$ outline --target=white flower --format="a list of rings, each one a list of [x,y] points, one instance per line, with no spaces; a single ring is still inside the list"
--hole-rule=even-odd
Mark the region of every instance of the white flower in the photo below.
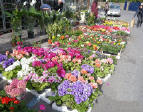
[[[33,1],[29,4],[32,6],[36,3],[36,0],[31,0]]]
[[[82,47],[84,47],[83,43],[81,46]]]
[[[127,42],[122,42],[119,44],[123,45]]]
[[[16,60],[18,61],[15,62],[4,70],[6,71],[10,71],[16,68],[16,66],[19,66],[20,65],[20,61]]]
[[[23,4],[24,7],[27,3],[27,2],[26,0]]]
[[[116,59],[120,59],[120,56],[116,56]]]

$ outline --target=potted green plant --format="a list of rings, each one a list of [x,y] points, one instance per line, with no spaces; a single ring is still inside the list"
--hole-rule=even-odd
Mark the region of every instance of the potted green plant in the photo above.
[[[22,29],[21,20],[22,15],[21,11],[20,11],[17,9],[13,11],[12,14],[8,12],[5,13],[11,18],[12,35],[11,43],[14,48],[17,44],[17,39],[21,40]]]

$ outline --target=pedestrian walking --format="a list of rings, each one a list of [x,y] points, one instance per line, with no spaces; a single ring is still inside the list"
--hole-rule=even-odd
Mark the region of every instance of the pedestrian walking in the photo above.
[[[98,0],[94,0],[91,7],[91,11],[95,17],[95,23],[98,15],[98,6],[97,8],[98,4]]]
[[[105,16],[107,16],[107,12],[109,11],[109,5],[108,0],[105,4],[105,9],[104,7],[105,12]]]
[[[64,0],[58,0],[58,9],[61,13],[63,11],[63,7],[65,2]]]
[[[140,5],[134,16],[134,19],[137,15],[137,27],[141,27],[141,26],[143,22],[143,4],[141,5]]]

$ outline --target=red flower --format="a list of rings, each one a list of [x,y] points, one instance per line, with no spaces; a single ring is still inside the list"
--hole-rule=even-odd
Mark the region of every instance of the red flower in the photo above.
[[[3,97],[1,101],[2,103],[3,104],[8,104],[9,100],[9,98],[8,97],[4,97],[4,99]]]
[[[13,110],[14,110],[14,107],[11,107],[8,109]]]
[[[16,101],[15,99],[14,104],[19,104],[21,102],[17,100]]]

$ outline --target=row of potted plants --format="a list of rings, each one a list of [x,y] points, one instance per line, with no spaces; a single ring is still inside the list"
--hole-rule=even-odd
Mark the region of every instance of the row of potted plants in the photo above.
[[[12,83],[8,86],[5,87],[6,93],[12,97],[21,96],[25,92],[25,88],[36,91],[40,94],[44,92],[48,88],[52,89],[56,96],[50,96],[47,98],[56,103],[59,106],[66,105],[70,109],[74,110],[75,109],[80,112],[87,112],[88,108],[93,106],[94,101],[101,93],[100,88],[103,83],[102,77],[103,79],[110,74],[112,74],[115,68],[115,64],[117,64],[117,54],[126,46],[127,40],[120,37],[116,38],[112,37],[111,33],[115,31],[121,31],[121,28],[116,27],[108,29],[109,27],[105,26],[101,28],[108,30],[103,32],[99,26],[93,26],[97,29],[99,28],[98,32],[93,30],[92,27],[86,26],[81,26],[80,29],[73,32],[71,34],[67,32],[67,34],[63,35],[52,35],[51,45],[49,48],[31,47],[25,47],[23,48],[19,46],[11,53],[7,51],[5,55],[0,54],[0,72],[4,76],[9,80],[12,80]],[[13,94],[13,82],[17,83],[15,94]],[[105,55],[104,51],[109,53],[115,55]]]

